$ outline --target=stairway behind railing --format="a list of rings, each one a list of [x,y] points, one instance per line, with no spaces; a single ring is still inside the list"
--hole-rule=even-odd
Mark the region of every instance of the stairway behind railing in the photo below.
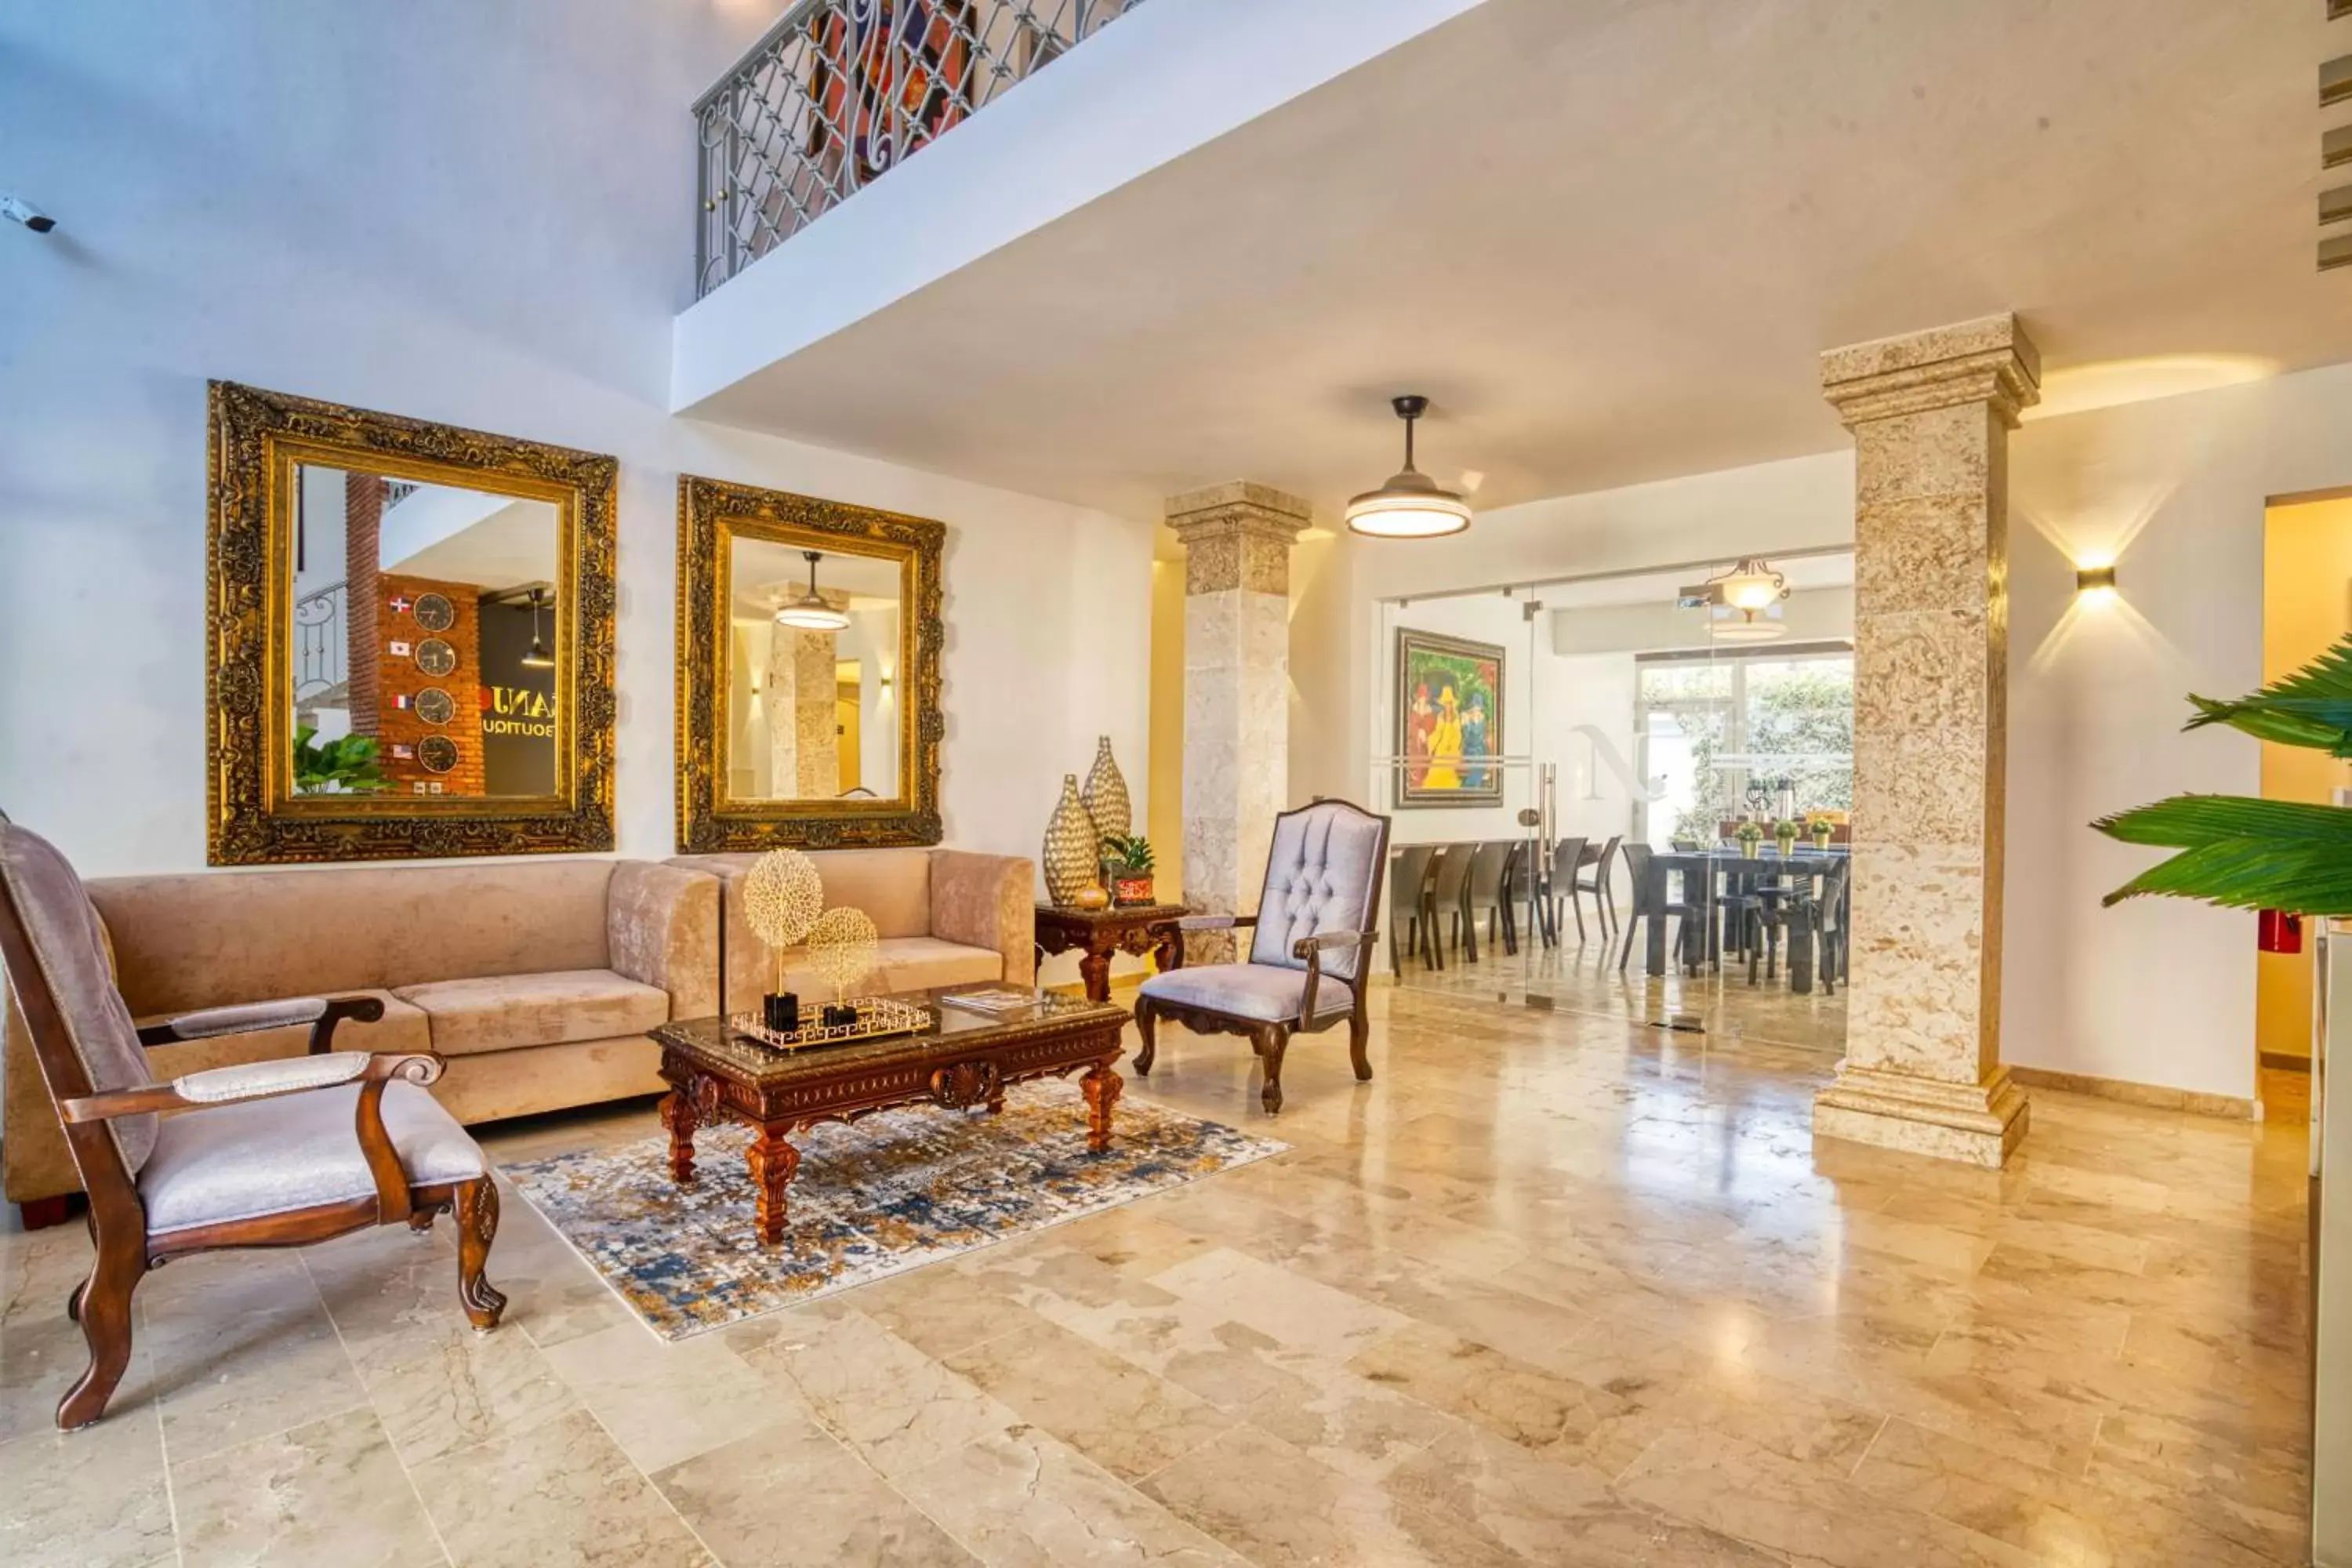
[[[1143,0],[801,0],[695,107],[699,133],[697,293],[704,296],[838,204]]]

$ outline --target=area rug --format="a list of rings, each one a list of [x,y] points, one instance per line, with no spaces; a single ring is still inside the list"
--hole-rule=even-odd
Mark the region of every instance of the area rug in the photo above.
[[[669,1179],[666,1138],[501,1167],[517,1187],[657,1335],[675,1342],[1113,1207],[1286,1151],[1289,1145],[1131,1099],[1118,1104],[1112,1148],[1100,1155],[1086,1152],[1086,1110],[1076,1084],[1055,1080],[1013,1089],[1000,1117],[918,1106],[876,1113],[850,1125],[827,1124],[793,1135],[803,1157],[790,1188],[785,1243],[764,1248],[754,1238],[754,1196],[744,1157],[750,1133],[733,1124],[697,1134],[697,1185],[682,1190]]]

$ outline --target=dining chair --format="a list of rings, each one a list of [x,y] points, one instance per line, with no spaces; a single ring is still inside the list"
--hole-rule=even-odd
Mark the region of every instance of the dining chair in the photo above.
[[[1690,900],[1685,874],[1685,888],[1679,900],[1670,889],[1653,889],[1652,869],[1654,855],[1650,846],[1634,840],[1622,846],[1633,889],[1633,916],[1623,926],[1625,938],[1618,963],[1621,974],[1624,972],[1636,938],[1639,922],[1644,919],[1663,921],[1673,917],[1678,923],[1670,934],[1671,951],[1682,953],[1682,965],[1687,973],[1696,972],[1686,949],[1694,920],[1704,921],[1708,915],[1704,904]],[[1669,879],[1679,873],[1669,870]]]
[[[1393,857],[1389,890],[1389,949],[1393,976],[1402,979],[1402,952],[1408,951],[1424,958],[1433,939],[1434,921],[1429,911],[1429,880],[1439,845],[1420,844],[1402,847]]]
[[[1444,971],[1447,952],[1458,951],[1469,921],[1469,894],[1477,846],[1474,843],[1452,843],[1441,847],[1433,872],[1429,904],[1435,968]]]
[[[1614,901],[1612,872],[1615,861],[1622,844],[1622,836],[1612,836],[1605,843],[1594,866],[1594,873],[1591,879],[1579,879],[1576,885],[1578,892],[1591,892],[1595,898],[1596,920],[1603,920],[1603,931],[1615,930],[1620,924]]]
[[[381,1018],[380,999],[315,997],[205,1010],[139,1028],[115,986],[98,916],[70,863],[48,842],[0,816],[0,958],[87,1195],[95,1260],[66,1305],[88,1344],[89,1365],[58,1405],[56,1425],[70,1430],[100,1420],[131,1357],[133,1293],[146,1273],[180,1255],[226,1248],[300,1246],[383,1224],[426,1230],[436,1214],[454,1211],[458,1233],[458,1301],[477,1331],[494,1330],[507,1303],[483,1276],[499,1222],[499,1194],[481,1150],[425,1088],[441,1075],[441,1057],[329,1049],[337,1022]],[[226,1066],[153,1082],[146,1047],[304,1024],[311,1026],[310,1055]]]
[[[1793,917],[1807,921],[1814,940],[1816,974],[1825,994],[1835,994],[1834,981],[1845,973],[1846,945],[1846,900],[1851,862],[1842,857],[1822,878],[1818,894],[1801,900]]]
[[[1587,839],[1580,837],[1561,838],[1554,848],[1547,894],[1555,928],[1559,926],[1561,898],[1564,892],[1573,911],[1579,932],[1580,948],[1585,945],[1587,937],[1580,904],[1576,893],[1577,878]]]
[[[1514,879],[1523,845],[1517,840],[1494,840],[1478,845],[1470,889],[1470,942],[1465,951],[1469,962],[1477,962],[1475,912],[1482,909],[1486,914],[1488,945],[1500,944],[1505,954],[1517,953],[1516,921],[1511,902]]]

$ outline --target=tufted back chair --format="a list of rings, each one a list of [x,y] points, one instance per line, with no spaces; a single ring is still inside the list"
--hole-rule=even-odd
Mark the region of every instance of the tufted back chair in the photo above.
[[[25,941],[28,963],[52,1000],[85,1086],[58,1082],[63,1064],[43,1058],[43,1069],[57,1097],[136,1088],[149,1081],[149,1066],[132,1018],[114,983],[100,920],[76,872],[60,853],[46,840],[0,816],[0,892]],[[152,1113],[115,1118],[106,1123],[129,1173],[136,1175],[156,1145],[159,1118]]]
[[[1371,930],[1378,916],[1371,904],[1388,845],[1389,821],[1339,802],[1321,802],[1277,817],[1249,962],[1303,970],[1305,963],[1292,954],[1298,940],[1331,931]],[[1322,973],[1349,981],[1356,977],[1361,952],[1352,947],[1323,955]]]

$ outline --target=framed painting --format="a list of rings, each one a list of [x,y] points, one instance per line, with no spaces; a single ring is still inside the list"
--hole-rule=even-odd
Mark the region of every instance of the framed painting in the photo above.
[[[1395,660],[1396,756],[1402,759],[1394,805],[1399,807],[1495,806],[1504,803],[1501,755],[1505,755],[1503,691],[1505,650],[1502,647],[1399,627]]]

